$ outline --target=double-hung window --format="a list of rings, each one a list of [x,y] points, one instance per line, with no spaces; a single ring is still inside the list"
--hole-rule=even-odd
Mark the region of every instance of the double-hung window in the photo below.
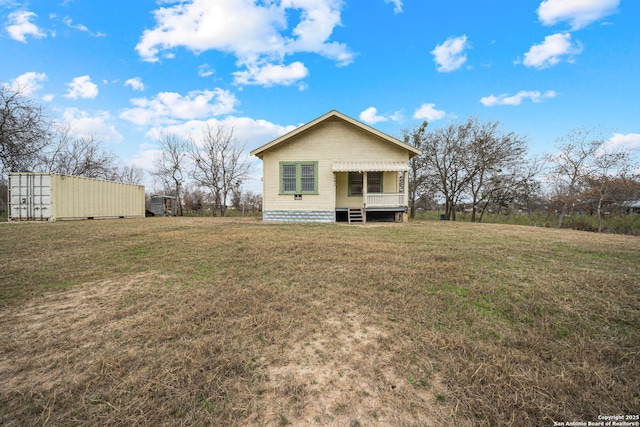
[[[363,191],[363,174],[359,172],[349,172],[349,195],[352,196],[362,195]],[[367,193],[382,193],[382,172],[367,172]]]
[[[318,162],[280,162],[280,192],[283,194],[317,194],[318,190]]]

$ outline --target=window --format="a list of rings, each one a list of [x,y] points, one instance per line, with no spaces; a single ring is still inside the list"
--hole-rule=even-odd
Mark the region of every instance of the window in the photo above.
[[[358,172],[349,172],[349,195],[362,195],[363,183],[363,174]]]
[[[367,175],[367,191],[370,193],[382,193],[382,172],[369,172]]]
[[[296,165],[282,165],[282,188],[283,192],[296,192]]]
[[[363,185],[363,174],[359,172],[349,172],[349,195],[351,196],[362,195]],[[367,193],[382,193],[382,172],[367,172]]]
[[[315,164],[301,164],[301,192],[305,193],[315,192]]]
[[[284,194],[317,194],[317,162],[281,162],[280,165],[280,192]]]

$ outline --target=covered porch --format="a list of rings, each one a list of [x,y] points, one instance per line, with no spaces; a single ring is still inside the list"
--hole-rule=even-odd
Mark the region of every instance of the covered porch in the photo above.
[[[343,221],[364,223],[368,220],[399,221],[407,221],[406,213],[408,204],[408,164],[403,162],[335,162],[332,168],[334,173],[336,196],[336,220]]]

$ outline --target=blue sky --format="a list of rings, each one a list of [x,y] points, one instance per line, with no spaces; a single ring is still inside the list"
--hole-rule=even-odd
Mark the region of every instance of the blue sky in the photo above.
[[[573,128],[598,126],[612,143],[640,149],[640,1],[634,0],[447,0],[135,0],[131,1],[47,0],[0,0],[0,82],[20,88],[47,108],[51,117],[72,125],[78,134],[92,133],[125,162],[149,168],[157,151],[156,141],[163,131],[197,135],[206,123],[232,126],[249,151],[334,108],[394,136],[427,120],[433,129],[475,115],[484,120],[498,120],[505,129],[527,136],[532,154],[553,153],[553,142]],[[254,158],[257,173],[261,163]]]

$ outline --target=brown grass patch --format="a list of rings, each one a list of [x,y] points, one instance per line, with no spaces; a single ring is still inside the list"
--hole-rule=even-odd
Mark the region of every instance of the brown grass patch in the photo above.
[[[0,267],[0,419],[1,425],[347,425],[553,425],[553,421],[595,421],[599,414],[631,414],[640,412],[640,296],[640,242],[638,238],[519,227],[437,222],[384,227],[348,227],[314,224],[263,224],[259,222],[192,218],[157,219],[37,224],[5,224],[0,227],[0,250],[9,255]]]

